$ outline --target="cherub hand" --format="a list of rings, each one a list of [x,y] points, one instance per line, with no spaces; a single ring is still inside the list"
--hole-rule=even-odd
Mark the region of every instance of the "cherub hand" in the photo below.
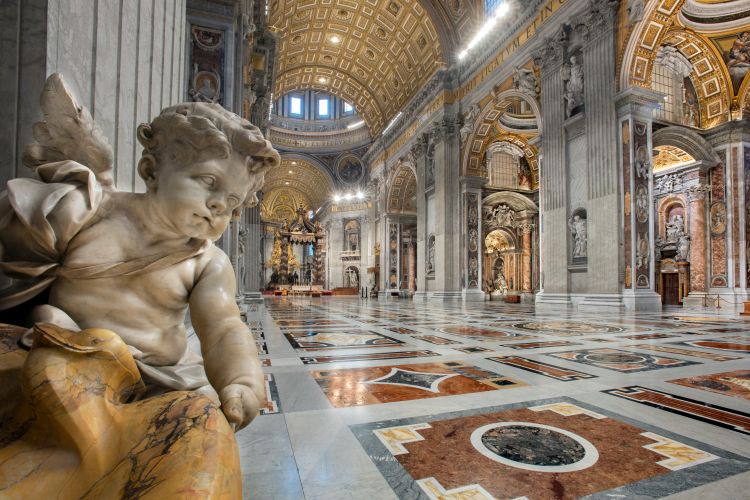
[[[257,415],[263,398],[259,398],[257,394],[249,387],[241,384],[230,384],[222,389],[219,394],[221,404],[221,408],[226,418],[235,432],[247,426]]]

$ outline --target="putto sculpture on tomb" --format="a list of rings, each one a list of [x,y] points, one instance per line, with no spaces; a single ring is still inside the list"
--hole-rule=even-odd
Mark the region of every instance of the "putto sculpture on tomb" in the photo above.
[[[17,281],[13,287],[0,290],[0,310],[21,322],[47,323],[70,332],[92,329],[109,329],[107,336],[126,343],[125,358],[133,357],[149,397],[173,390],[194,391],[206,410],[219,407],[233,429],[240,429],[251,421],[265,401],[265,384],[253,338],[241,317],[235,299],[235,274],[227,256],[214,243],[243,208],[257,204],[256,191],[263,186],[265,171],[280,164],[280,157],[256,126],[215,104],[187,103],[166,108],[150,124],[140,124],[136,135],[144,150],[137,169],[146,186],[146,193],[118,192],[113,185],[113,151],[87,110],[78,104],[58,74],[48,77],[41,100],[45,120],[33,126],[36,143],[27,148],[23,162],[34,171],[35,179],[21,178],[8,181],[8,189],[0,198],[0,270]],[[202,356],[188,350],[184,321],[189,306],[193,326],[202,347]],[[87,363],[81,363],[78,393],[85,392],[94,379],[85,375]],[[36,351],[41,333],[30,330],[23,343]],[[18,307],[33,299],[38,302],[27,318]],[[6,463],[2,468],[6,478],[18,471]],[[56,343],[68,333],[49,333]],[[33,408],[38,400],[25,401]],[[22,432],[13,439],[26,439]]]

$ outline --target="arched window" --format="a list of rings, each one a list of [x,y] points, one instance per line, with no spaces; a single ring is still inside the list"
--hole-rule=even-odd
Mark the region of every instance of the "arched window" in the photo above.
[[[665,45],[659,49],[653,66],[652,79],[652,89],[663,94],[664,99],[660,106],[653,111],[654,118],[676,123],[692,126],[698,126],[699,119],[698,114],[697,96],[691,80],[689,76],[692,71],[692,66],[687,58],[674,47]]]
[[[519,188],[520,161],[523,156],[523,151],[516,146],[507,142],[492,143],[487,150],[487,169],[489,182],[487,187],[494,188],[506,188],[515,189]]]

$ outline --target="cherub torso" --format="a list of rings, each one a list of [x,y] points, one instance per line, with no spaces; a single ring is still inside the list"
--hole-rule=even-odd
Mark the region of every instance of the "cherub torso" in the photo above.
[[[63,310],[82,328],[105,328],[117,332],[129,346],[136,349],[135,357],[151,365],[168,365],[176,363],[184,353],[187,341],[184,323],[190,292],[206,263],[204,254],[155,271],[131,276],[85,279],[58,278],[50,290],[50,304]],[[70,242],[63,258],[63,266],[73,268],[106,263],[127,261],[150,255],[165,255],[185,249],[185,245],[174,241],[162,241],[150,245],[138,236],[143,232],[127,211],[128,196],[119,196],[117,192],[99,212],[93,223],[81,230]]]

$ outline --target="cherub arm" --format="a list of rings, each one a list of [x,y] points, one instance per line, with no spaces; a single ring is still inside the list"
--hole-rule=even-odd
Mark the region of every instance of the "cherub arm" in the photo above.
[[[236,430],[245,427],[257,414],[260,407],[265,400],[264,379],[253,337],[240,317],[240,312],[235,302],[235,277],[228,257],[220,250],[214,247],[209,250],[211,259],[201,273],[190,295],[189,301],[192,323],[200,340],[206,373],[209,381],[219,395],[222,410],[230,423]]]

